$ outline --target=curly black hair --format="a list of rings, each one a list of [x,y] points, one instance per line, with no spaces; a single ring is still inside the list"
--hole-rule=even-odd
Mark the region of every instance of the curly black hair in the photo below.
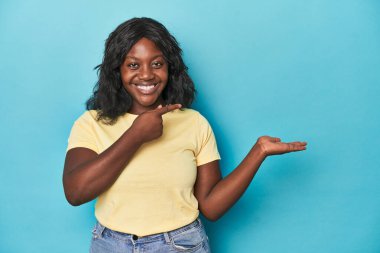
[[[190,106],[194,99],[196,91],[192,80],[187,72],[188,69],[182,58],[182,51],[177,41],[162,24],[155,20],[150,18],[143,17],[141,18],[133,18],[122,23],[111,33],[106,41],[104,55],[102,63],[94,68],[98,70],[98,80],[93,90],[92,96],[87,100],[86,105],[87,110],[97,110],[98,114],[97,120],[102,120],[104,123],[112,125],[116,122],[118,117],[129,111],[132,105],[132,98],[122,84],[120,72],[120,67],[132,46],[143,37],[153,41],[162,52],[168,65],[168,81],[166,86],[162,93],[162,97],[166,104],[173,104],[178,103],[182,105],[182,109]]]

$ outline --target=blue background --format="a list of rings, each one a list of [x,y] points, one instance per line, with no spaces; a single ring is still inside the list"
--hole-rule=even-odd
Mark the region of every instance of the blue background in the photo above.
[[[132,17],[149,16],[161,22],[176,36],[184,51],[184,58],[198,91],[198,98],[194,106],[208,118],[214,129],[222,158],[222,174],[227,175],[239,164],[260,135],[280,136],[284,141],[305,140],[310,144],[306,152],[270,157],[264,163],[249,188],[237,204],[216,223],[205,221],[213,252],[274,252],[380,252],[380,158],[378,148],[380,137],[379,101],[380,95],[380,2],[376,0],[324,0],[300,1],[296,0],[238,1],[94,1],[2,0],[0,4],[0,104],[2,115],[0,137],[1,168],[0,252],[87,252],[94,222],[93,202],[75,208],[66,203],[61,180],[67,140],[73,122],[84,110],[84,103],[90,95],[97,76],[93,68],[101,62],[105,40],[118,24]]]

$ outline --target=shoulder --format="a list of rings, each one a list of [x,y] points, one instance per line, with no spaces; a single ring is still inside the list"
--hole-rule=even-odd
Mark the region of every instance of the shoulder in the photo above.
[[[185,109],[177,110],[179,115],[180,114],[187,117],[196,119],[198,120],[200,118],[204,118],[205,120],[205,117],[198,111],[194,109],[188,108],[183,108]]]
[[[197,130],[207,128],[210,126],[209,122],[204,115],[203,115],[198,111],[193,109],[187,108],[185,108],[181,110],[178,110],[178,114],[182,115],[184,120],[186,119],[187,122],[189,122],[194,125]]]
[[[206,119],[201,113],[196,110],[188,108],[183,108],[164,114],[163,116],[167,121],[165,122],[175,125],[179,127],[185,127],[190,131],[199,131],[199,129],[204,127],[208,125],[208,121]]]
[[[201,124],[208,124],[208,122],[206,118],[198,111],[194,109],[188,108],[182,108],[184,109],[179,109],[173,112],[175,113],[171,114],[175,117],[172,118],[176,118],[179,120],[188,122],[190,121],[198,125]]]
[[[93,124],[97,122],[98,114],[96,110],[89,110],[84,112],[76,119],[75,124]]]

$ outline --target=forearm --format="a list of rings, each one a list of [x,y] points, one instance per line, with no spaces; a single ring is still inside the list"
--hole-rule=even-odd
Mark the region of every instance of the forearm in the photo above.
[[[65,174],[63,179],[65,188],[66,195],[70,203],[74,205],[79,205],[90,201],[98,196],[110,187],[117,179],[125,167],[142,144],[142,142],[137,139],[134,132],[129,128],[115,143],[113,143],[110,147],[100,154],[92,159],[75,167]]]
[[[233,206],[235,202],[239,199],[248,187],[263,161],[265,160],[265,156],[263,151],[258,146],[254,146],[248,154],[240,164],[226,177],[220,181],[216,184],[208,195],[205,200],[204,211],[211,220],[216,220],[222,216],[227,210]]]

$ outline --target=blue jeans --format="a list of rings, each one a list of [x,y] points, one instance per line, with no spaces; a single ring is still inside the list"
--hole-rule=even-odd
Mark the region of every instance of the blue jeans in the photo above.
[[[114,231],[105,227],[98,222],[95,225],[91,242],[90,253],[123,253],[127,252],[140,253],[148,253],[152,252],[159,253],[172,253],[177,252],[190,253],[209,253],[210,249],[207,235],[200,219],[198,217],[195,221],[181,228],[167,232],[142,237],[138,237],[130,234]]]

